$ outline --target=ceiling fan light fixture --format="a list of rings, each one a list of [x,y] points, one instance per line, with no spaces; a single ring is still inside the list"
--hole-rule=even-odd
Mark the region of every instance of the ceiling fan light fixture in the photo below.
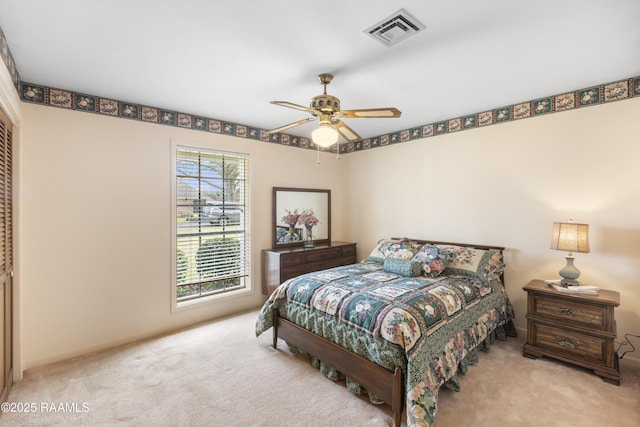
[[[339,137],[339,133],[335,129],[328,125],[321,124],[319,127],[312,132],[312,141],[317,145],[326,148],[336,143]]]
[[[349,110],[340,110],[340,100],[336,97],[327,94],[327,85],[331,82],[333,75],[328,73],[318,74],[318,79],[324,87],[323,94],[313,98],[309,107],[284,101],[271,101],[272,104],[278,105],[310,113],[313,116],[268,131],[269,135],[315,120],[319,120],[319,127],[312,132],[311,139],[316,146],[326,148],[336,143],[340,135],[349,142],[356,142],[362,138],[340,119],[347,118],[393,118],[400,117],[401,113],[398,109],[392,107]]]

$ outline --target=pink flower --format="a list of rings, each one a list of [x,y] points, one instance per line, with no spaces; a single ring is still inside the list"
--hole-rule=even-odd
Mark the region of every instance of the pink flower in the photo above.
[[[288,213],[282,217],[281,221],[284,223],[289,225],[293,227],[299,220],[300,214],[298,213],[298,209],[296,209],[292,212],[288,210],[284,210]]]
[[[299,216],[298,221],[297,223],[306,227],[304,228],[310,229],[314,226],[318,224],[320,222],[316,216],[315,215],[312,209],[307,209],[302,212]]]

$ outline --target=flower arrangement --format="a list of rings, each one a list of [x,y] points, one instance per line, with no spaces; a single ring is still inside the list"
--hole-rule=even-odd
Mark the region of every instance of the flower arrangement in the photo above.
[[[298,219],[298,224],[304,225],[307,230],[309,230],[320,222],[314,213],[312,209],[303,210]]]
[[[298,209],[296,209],[292,212],[289,210],[285,209],[285,210],[287,214],[282,217],[281,221],[286,224],[287,224],[292,228],[296,227],[295,226],[299,221],[299,217],[302,216],[298,213]]]

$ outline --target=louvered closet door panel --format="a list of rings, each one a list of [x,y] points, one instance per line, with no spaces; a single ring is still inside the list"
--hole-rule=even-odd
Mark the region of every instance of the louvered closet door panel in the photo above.
[[[4,367],[7,366],[6,353],[4,347],[2,352],[0,352],[0,364],[3,368],[2,376],[0,374],[0,402],[6,402],[10,388],[10,380],[4,373]],[[4,324],[6,316],[5,302],[6,284],[3,280],[0,284],[0,294],[3,304],[0,305],[0,318],[0,322],[3,326],[0,330],[0,339],[3,344],[7,341],[6,330]],[[1,420],[2,411],[0,411],[0,418]]]
[[[12,286],[13,266],[13,232],[12,169],[12,127],[6,115],[0,109],[0,365],[1,369],[0,388],[0,402],[7,401],[13,378],[12,370],[13,366],[13,326],[12,322],[13,316],[13,290]]]
[[[7,194],[6,189],[7,185],[6,164],[6,151],[9,132],[8,125],[4,120],[0,120],[0,138],[2,142],[0,145],[0,274],[4,274],[7,272],[6,257],[6,239],[7,235],[6,231],[7,217]]]
[[[6,148],[6,165],[5,169],[6,173],[6,224],[5,230],[6,236],[6,245],[5,256],[7,268],[11,275],[13,275],[13,199],[13,173],[12,132],[10,127],[8,134]]]
[[[2,208],[2,214],[4,215],[0,220],[0,226],[2,229],[2,237],[5,242],[0,259],[4,259],[4,270],[0,270],[11,274],[13,267],[13,194],[12,190],[13,182],[12,141],[12,128],[7,125],[6,140],[2,145],[0,163],[3,167],[3,173],[0,179],[0,186],[2,193],[0,196],[4,201]]]

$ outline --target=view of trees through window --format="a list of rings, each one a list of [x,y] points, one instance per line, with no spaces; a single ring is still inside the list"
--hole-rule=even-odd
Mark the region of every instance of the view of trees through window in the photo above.
[[[245,287],[247,276],[247,257],[249,253],[248,224],[248,157],[244,155],[191,149],[178,149],[176,160],[176,275],[178,301],[202,297]]]

